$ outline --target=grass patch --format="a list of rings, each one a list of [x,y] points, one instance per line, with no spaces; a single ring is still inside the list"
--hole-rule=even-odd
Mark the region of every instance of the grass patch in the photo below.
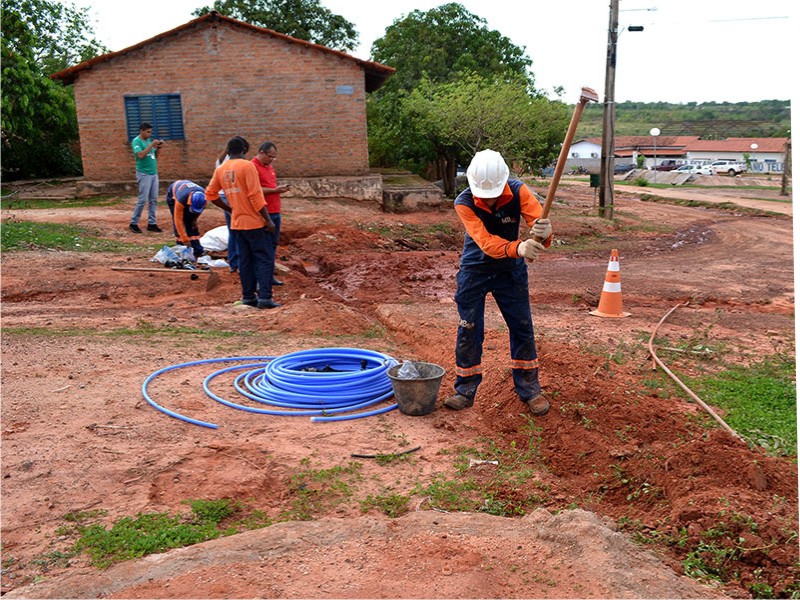
[[[696,207],[732,212],[754,216],[767,216],[785,218],[792,218],[781,213],[777,212],[747,207],[731,202],[721,202],[721,203],[682,199],[669,198],[648,194],[642,194],[639,199],[646,202],[654,202],[679,206]],[[771,200],[777,202],[784,202],[782,201]]]
[[[200,327],[189,327],[183,326],[161,325],[139,319],[135,328],[118,328],[104,334],[104,335],[117,337],[145,335],[150,336],[172,336],[183,337],[189,335],[196,336],[202,338],[227,338],[241,336],[248,336],[263,335],[262,332],[242,330],[216,330],[210,329],[211,325]]]
[[[454,227],[449,223],[432,223],[427,225],[405,224],[381,224],[369,223],[367,224],[358,224],[358,229],[379,235],[382,237],[396,241],[399,240],[406,240],[420,245],[424,245],[430,237],[444,237],[459,236],[460,231]]]
[[[74,553],[85,552],[90,556],[92,565],[105,569],[115,563],[202,542],[235,533],[239,530],[239,525],[233,521],[226,526],[222,525],[241,512],[243,508],[240,504],[228,499],[213,500],[188,500],[192,512],[188,515],[170,515],[166,513],[139,514],[135,517],[122,517],[109,528],[97,523],[86,525],[82,524],[90,515],[73,515],[68,521],[77,523],[76,527],[78,539],[73,548]]]
[[[451,480],[440,474],[435,475],[430,484],[417,486],[415,493],[424,495],[434,509],[451,511],[483,512],[499,516],[520,516],[542,505],[548,499],[549,487],[535,478],[536,472],[546,470],[539,449],[541,445],[541,430],[530,421],[526,426],[529,436],[524,446],[512,441],[486,439],[481,441],[483,448],[467,447],[460,446],[455,448],[454,465],[459,478]]]
[[[264,333],[260,331],[246,330],[214,330],[209,327],[201,328],[155,324],[147,321],[140,320],[135,327],[125,327],[104,331],[93,328],[60,328],[30,327],[11,327],[3,328],[3,335],[21,335],[41,337],[77,337],[81,336],[124,337],[138,337],[142,336],[154,338],[163,337],[169,337],[180,338],[180,342],[187,342],[186,336],[194,336],[201,339],[224,339],[238,337],[264,337]]]
[[[3,222],[0,231],[0,248],[3,252],[26,250],[55,250],[85,252],[127,253],[133,251],[140,251],[143,246],[99,237],[96,229],[79,226],[50,223],[41,223],[26,221],[14,221],[8,220]]]
[[[685,526],[677,529],[668,520],[659,522],[656,527],[646,526],[639,520],[623,517],[619,519],[619,528],[630,533],[634,541],[644,544],[651,544],[670,549],[679,557],[684,574],[705,583],[714,582],[725,584],[740,583],[742,576],[742,561],[759,553],[781,548],[789,549],[797,545],[797,534],[792,524],[784,518],[760,524],[753,516],[730,507],[730,501],[722,497],[719,501],[721,508],[708,518],[709,524],[700,532],[690,532]],[[746,586],[754,598],[797,598],[800,593],[800,586],[790,573],[786,573],[786,579],[775,581],[775,588],[765,578],[762,569],[754,568]],[[773,502],[786,503],[786,498],[774,497]]]
[[[4,194],[4,197],[0,201],[0,208],[7,210],[67,208],[100,207],[108,207],[121,205],[125,202],[124,198],[116,196],[110,196],[86,198],[56,199],[44,199],[16,198],[10,197]]]
[[[755,444],[774,454],[797,456],[797,419],[795,374],[797,365],[792,357],[776,355],[748,367],[733,366],[717,374],[686,381],[687,385],[709,404],[724,409],[724,419],[732,428]]]
[[[358,462],[351,462],[345,466],[336,466],[326,469],[307,469],[292,476],[289,489],[291,495],[290,506],[281,513],[281,520],[294,520],[305,521],[312,520],[317,516],[333,509],[337,506],[350,500],[354,493],[354,485],[362,480],[361,470],[362,464]],[[302,466],[309,466],[310,460],[306,458],[301,461]]]
[[[369,495],[361,503],[361,508],[362,512],[367,512],[372,509],[378,510],[391,518],[396,518],[403,515],[409,511],[408,504],[411,496],[393,493],[389,493],[376,496]]]

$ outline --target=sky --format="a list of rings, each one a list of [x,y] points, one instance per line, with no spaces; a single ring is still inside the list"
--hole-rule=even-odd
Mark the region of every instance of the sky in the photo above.
[[[797,1],[793,0],[772,0],[762,3],[740,0],[621,0],[614,95],[616,102],[745,102],[793,98],[797,85],[797,60],[789,57],[800,55]],[[459,3],[518,46],[524,47],[531,60],[536,87],[555,99],[557,86],[565,89],[561,99],[570,104],[578,101],[582,86],[593,88],[604,99],[609,17],[608,0],[463,0]],[[190,21],[195,8],[213,4],[211,0],[138,0],[132,3],[115,0],[62,0],[66,4],[89,8],[89,17],[99,41],[115,52]],[[368,61],[372,42],[383,36],[387,27],[414,10],[426,11],[444,4],[446,0],[321,0],[321,4],[353,23],[359,34],[360,46],[350,54]],[[628,25],[643,25],[643,32],[627,31]]]

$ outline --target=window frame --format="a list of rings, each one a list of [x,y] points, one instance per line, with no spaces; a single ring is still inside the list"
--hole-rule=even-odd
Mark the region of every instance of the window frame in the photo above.
[[[186,140],[183,116],[182,98],[180,93],[167,93],[165,94],[124,94],[123,99],[127,134],[129,142],[139,135],[139,127],[142,122],[149,122],[153,127],[153,136],[160,139],[169,140]]]

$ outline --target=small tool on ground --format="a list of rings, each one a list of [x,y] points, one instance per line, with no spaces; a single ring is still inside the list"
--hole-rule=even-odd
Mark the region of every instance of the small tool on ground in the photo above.
[[[210,269],[194,269],[196,270],[182,269],[152,268],[135,267],[111,267],[112,270],[119,271],[128,271],[149,272],[179,274],[194,274],[207,273],[209,276],[206,285],[206,291],[210,291],[220,284],[221,279],[218,273]]]

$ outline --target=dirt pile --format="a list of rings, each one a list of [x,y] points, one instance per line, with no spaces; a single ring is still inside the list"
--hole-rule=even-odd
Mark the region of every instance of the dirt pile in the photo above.
[[[747,596],[765,586],[782,595],[797,584],[797,464],[748,447],[708,423],[701,410],[657,378],[643,342],[669,308],[688,301],[659,332],[668,339],[726,349],[725,360],[750,364],[766,354],[794,352],[791,220],[618,199],[616,224],[595,218],[589,188],[573,188],[552,210],[560,247],[529,266],[542,380],[554,407],[545,418],[529,419],[513,392],[507,356],[508,334],[494,303],[488,303],[483,384],[474,408],[454,414],[441,407],[425,417],[408,417],[395,411],[376,417],[318,425],[303,418],[257,416],[213,403],[202,390],[205,367],[175,371],[154,381],[150,391],[165,407],[221,425],[212,431],[171,419],[141,400],[141,384],[147,375],[170,364],[212,357],[277,355],[320,346],[360,347],[446,366],[440,402],[451,388],[456,311],[452,302],[462,231],[451,210],[395,215],[355,202],[287,199],[279,261],[289,269],[275,297],[285,306],[269,312],[232,305],[240,291],[236,276],[224,271],[221,285],[206,293],[203,280],[112,271],[111,265],[147,266],[152,251],[129,254],[29,251],[3,254],[2,420],[3,590],[10,597],[680,597]],[[241,501],[271,519],[288,522],[98,571],[84,555],[70,556],[64,514],[103,510],[95,519],[106,527],[123,516],[160,511],[186,513],[186,499],[225,497]],[[131,201],[118,207],[5,211],[2,218],[88,224],[106,238],[125,241]],[[627,320],[588,317],[596,306],[611,247],[619,248]],[[325,492],[312,507],[298,505],[298,478],[345,467],[338,492]],[[445,483],[455,485],[470,514],[437,511],[435,491]],[[368,497],[407,496],[405,516],[392,520],[365,504]],[[731,584],[704,588],[681,575],[702,566]],[[418,445],[421,449],[387,465],[351,455],[398,452]],[[713,361],[699,365],[688,352],[674,360],[687,372],[715,368]],[[466,466],[462,460],[495,457],[499,465]],[[222,216],[208,210],[203,228],[221,224]],[[232,376],[215,384],[219,392],[232,393]],[[147,234],[154,247],[168,238]]]

